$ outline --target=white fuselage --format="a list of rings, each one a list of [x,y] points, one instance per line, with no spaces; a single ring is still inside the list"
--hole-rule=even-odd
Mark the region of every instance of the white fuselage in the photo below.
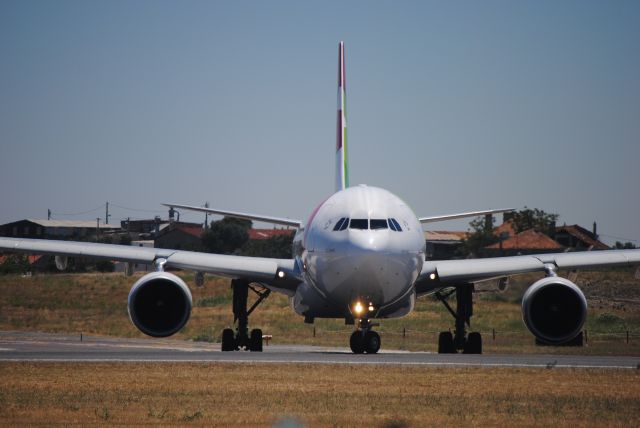
[[[300,314],[309,317],[381,318],[407,315],[413,307],[415,296],[413,285],[424,263],[425,242],[421,225],[412,210],[398,197],[383,189],[361,185],[339,191],[318,206],[294,243],[296,254],[303,267],[305,281],[293,299],[293,308]],[[353,308],[359,302],[366,308],[363,313],[355,314]]]

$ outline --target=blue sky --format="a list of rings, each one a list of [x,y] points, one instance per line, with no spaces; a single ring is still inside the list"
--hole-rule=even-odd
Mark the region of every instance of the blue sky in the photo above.
[[[404,199],[421,216],[500,207],[535,207],[560,214],[560,221],[590,227],[594,219],[605,241],[640,239],[640,2],[511,2],[342,2],[2,1],[0,6],[0,223],[26,218],[45,218],[48,207],[61,219],[93,219],[104,214],[102,208],[75,217],[61,214],[89,211],[111,201],[113,221],[167,214],[159,204],[166,201],[199,205],[207,201],[214,207],[304,219],[333,189],[335,133],[337,43],[346,42],[348,117],[351,182],[382,186]],[[437,225],[437,229],[466,229],[465,220]],[[184,215],[183,219],[201,221],[201,215]]]

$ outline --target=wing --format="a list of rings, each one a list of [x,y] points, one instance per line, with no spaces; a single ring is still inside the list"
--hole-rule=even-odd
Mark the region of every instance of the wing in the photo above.
[[[161,263],[162,266],[211,273],[232,278],[240,278],[259,283],[277,291],[292,295],[300,282],[300,272],[294,259],[278,259],[225,255],[165,249],[94,243],[29,239],[0,238],[0,250],[36,254],[49,254],[67,256],[80,256],[145,264]]]
[[[482,216],[483,215],[502,213],[515,211],[515,209],[508,208],[510,209],[499,209],[469,212],[439,216],[425,217],[418,218],[421,223],[426,223],[437,222],[456,219],[462,218]]]
[[[177,204],[168,204],[164,203],[163,205],[172,208],[177,208],[192,211],[223,215],[233,217],[264,222],[300,228],[303,223],[299,220],[253,214],[216,209],[201,207]]]
[[[532,272],[542,272],[559,269],[571,269],[608,266],[626,266],[640,264],[640,249],[636,250],[616,250],[564,253],[554,253],[534,255],[476,259],[434,261],[426,261],[418,278],[415,285],[417,294],[424,294],[452,285],[468,284],[501,277]]]

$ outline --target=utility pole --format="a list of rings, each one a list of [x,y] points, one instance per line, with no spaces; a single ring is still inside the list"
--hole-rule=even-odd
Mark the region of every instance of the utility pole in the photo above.
[[[109,209],[109,203],[107,200],[106,205],[105,223],[105,224],[109,224],[109,216],[110,218]]]
[[[205,216],[204,229],[206,230],[208,227],[208,212],[205,212]],[[209,204],[208,201],[206,201],[204,206],[205,208],[209,208]]]
[[[96,242],[100,241],[99,240],[99,226],[100,218],[98,218],[100,217],[96,218],[97,223],[96,228]]]
[[[47,211],[47,220],[51,220],[51,211],[49,208]]]

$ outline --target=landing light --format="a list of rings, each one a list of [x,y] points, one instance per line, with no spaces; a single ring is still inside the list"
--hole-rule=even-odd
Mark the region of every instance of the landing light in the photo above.
[[[436,275],[435,273],[431,273],[429,276],[429,277],[431,280],[435,280],[436,279]]]
[[[364,309],[363,305],[359,302],[356,302],[355,306],[354,307],[354,311],[357,313],[355,314],[360,314],[362,313]]]
[[[284,271],[280,270],[279,272],[278,270],[277,276],[280,278],[284,278],[285,274]]]
[[[374,306],[371,304],[369,304],[368,309],[371,313],[372,312],[374,311]]]

